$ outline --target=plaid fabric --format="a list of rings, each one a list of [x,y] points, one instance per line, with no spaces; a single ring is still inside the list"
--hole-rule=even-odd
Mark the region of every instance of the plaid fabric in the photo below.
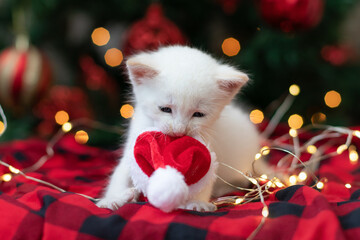
[[[98,208],[92,201],[71,192],[83,193],[95,197],[99,196],[108,176],[116,163],[118,153],[76,144],[71,136],[62,139],[55,147],[55,155],[39,170],[27,175],[49,181],[71,193],[60,193],[56,190],[28,180],[21,176],[15,176],[11,181],[0,183],[0,239],[69,239],[83,239],[87,240],[104,239],[246,239],[258,225],[261,219],[262,203],[256,202],[230,207],[224,207],[213,213],[206,213],[178,210],[171,213],[165,213],[144,202],[126,204],[116,211]],[[270,214],[255,239],[360,239],[360,189],[354,184],[351,189],[345,189],[344,183],[360,182],[360,165],[350,165],[346,153],[323,162],[319,172],[320,177],[326,176],[329,180],[321,192],[306,186],[295,185],[279,191],[269,196],[266,201]],[[0,158],[20,169],[30,166],[45,153],[46,142],[34,140],[12,142],[0,145]],[[4,167],[0,167],[0,176],[9,170]]]

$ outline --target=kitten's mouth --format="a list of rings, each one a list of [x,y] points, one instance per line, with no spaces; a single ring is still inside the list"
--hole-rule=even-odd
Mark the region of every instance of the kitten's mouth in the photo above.
[[[167,134],[173,137],[182,137],[186,135],[186,134],[182,132],[177,133],[175,132],[171,132],[173,133],[169,133]]]

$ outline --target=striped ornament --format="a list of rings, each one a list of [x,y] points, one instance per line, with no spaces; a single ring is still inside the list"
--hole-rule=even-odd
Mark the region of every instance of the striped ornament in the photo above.
[[[18,50],[13,47],[6,49],[0,53],[0,103],[15,110],[22,110],[33,105],[44,94],[48,87],[51,79],[50,68],[48,61],[42,53],[38,49],[31,47],[26,50]]]

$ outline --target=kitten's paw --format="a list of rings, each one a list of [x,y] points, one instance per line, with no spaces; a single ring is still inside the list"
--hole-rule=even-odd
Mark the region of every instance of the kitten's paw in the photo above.
[[[217,210],[217,207],[212,203],[202,201],[194,200],[192,201],[190,201],[185,204],[180,206],[179,208],[182,209],[197,211],[202,212],[212,212]]]
[[[135,190],[133,189],[127,189],[120,195],[122,196],[112,197],[105,197],[100,200],[96,205],[101,208],[108,208],[112,210],[116,210],[122,206],[126,203],[130,202],[134,200],[135,200],[136,196],[137,195]]]

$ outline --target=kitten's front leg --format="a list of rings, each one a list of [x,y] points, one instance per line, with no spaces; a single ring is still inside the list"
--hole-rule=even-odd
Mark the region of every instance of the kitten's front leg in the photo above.
[[[117,209],[126,203],[131,201],[136,200],[138,193],[134,188],[131,188],[131,182],[129,173],[129,169],[126,163],[125,155],[121,160],[119,165],[115,169],[115,170],[110,179],[110,181],[103,198],[96,205],[102,208],[108,208],[113,210]]]
[[[195,211],[204,212],[212,212],[217,210],[217,208],[214,204],[210,202],[210,200],[213,190],[216,171],[217,167],[217,163],[216,161],[217,157],[215,152],[210,152],[211,156],[211,166],[208,173],[211,177],[212,178],[208,179],[206,184],[198,194],[191,198],[184,204],[179,207],[181,209],[191,210]]]
[[[183,205],[178,208],[183,209],[196,211],[203,212],[212,212],[217,210],[217,208],[213,203],[209,202],[210,199],[213,186],[213,182],[211,182],[206,185],[204,189],[200,191],[197,195],[188,201]]]

